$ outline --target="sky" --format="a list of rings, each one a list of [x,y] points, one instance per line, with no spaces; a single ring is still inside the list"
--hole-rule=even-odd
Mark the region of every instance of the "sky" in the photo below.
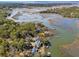
[[[79,0],[0,0],[1,1],[79,1]]]

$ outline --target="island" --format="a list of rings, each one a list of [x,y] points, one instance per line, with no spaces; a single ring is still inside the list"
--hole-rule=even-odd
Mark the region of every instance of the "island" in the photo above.
[[[52,8],[54,7],[47,9],[46,11],[42,11],[39,13],[54,13],[62,15],[63,17],[70,18],[79,18],[79,7],[75,6],[71,6],[73,7],[64,7]]]

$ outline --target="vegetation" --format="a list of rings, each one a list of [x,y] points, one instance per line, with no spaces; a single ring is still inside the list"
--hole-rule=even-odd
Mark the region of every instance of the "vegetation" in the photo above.
[[[61,8],[49,9],[46,11],[42,11],[39,13],[54,13],[59,14],[65,17],[70,18],[79,18],[79,7],[77,7],[73,6],[75,7],[65,8],[66,7]]]
[[[35,23],[30,22],[28,23],[17,23],[12,20],[10,20],[6,19],[7,14],[6,11],[7,10],[1,9],[0,10],[0,56],[7,56],[5,57],[12,56],[32,56],[32,54],[28,53],[27,51],[34,47],[32,46],[31,42],[35,43],[34,42],[32,38],[35,36],[39,35],[39,33],[44,32],[44,30],[45,26],[39,23],[38,24],[39,27],[40,25],[41,31],[42,32],[36,33],[35,29],[36,31],[36,29],[35,25],[36,27]],[[44,44],[48,45],[50,44],[46,41],[48,43],[43,42],[45,43],[41,43],[41,45]],[[27,40],[27,37],[29,37],[29,40]],[[27,52],[27,55],[26,53]]]

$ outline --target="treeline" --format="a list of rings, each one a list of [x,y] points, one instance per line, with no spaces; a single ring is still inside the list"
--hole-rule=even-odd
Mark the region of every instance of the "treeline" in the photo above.
[[[72,5],[72,3],[30,3],[25,5],[29,6],[40,7],[49,7],[62,5]]]

